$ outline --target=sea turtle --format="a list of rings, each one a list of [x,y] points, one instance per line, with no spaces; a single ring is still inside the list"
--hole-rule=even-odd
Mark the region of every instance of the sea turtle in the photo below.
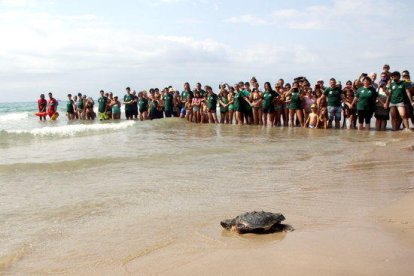
[[[259,212],[253,211],[255,212],[248,212],[240,215],[234,218],[221,221],[221,226],[226,229],[235,231],[241,234],[248,233],[270,233],[280,231],[289,230],[293,230],[290,226],[279,223],[285,220],[285,218],[282,214],[278,213],[265,212],[263,211]]]

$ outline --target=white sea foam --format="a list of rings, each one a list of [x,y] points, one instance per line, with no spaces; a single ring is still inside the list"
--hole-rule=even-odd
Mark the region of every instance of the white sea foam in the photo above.
[[[28,130],[5,130],[6,133],[11,134],[28,134],[36,136],[73,136],[88,132],[110,131],[114,131],[118,130],[125,129],[134,125],[136,123],[133,121],[124,121],[126,122],[114,123],[109,123],[87,124],[81,124],[61,126],[51,127],[50,126]]]
[[[0,115],[0,123],[5,122],[21,121],[24,120],[28,119],[31,115],[29,112],[21,112],[17,113],[8,113]]]

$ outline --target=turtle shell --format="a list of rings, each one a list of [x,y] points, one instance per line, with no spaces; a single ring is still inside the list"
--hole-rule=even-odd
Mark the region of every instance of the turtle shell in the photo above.
[[[286,218],[282,214],[278,213],[265,212],[263,211],[259,212],[253,211],[255,212],[249,212],[242,214],[237,217],[235,222],[237,228],[242,226],[246,230],[251,229],[252,231],[257,230],[262,230],[266,231],[273,227],[276,224],[278,224]]]

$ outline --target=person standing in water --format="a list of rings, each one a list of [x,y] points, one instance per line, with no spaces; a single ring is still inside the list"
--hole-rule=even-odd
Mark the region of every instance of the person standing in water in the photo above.
[[[58,101],[54,98],[53,99],[53,95],[50,91],[48,94],[49,98],[48,104],[47,113],[50,118],[57,112]]]
[[[125,106],[125,116],[127,120],[132,120],[133,118],[133,110],[134,98],[132,94],[131,95],[131,91],[130,87],[127,87],[126,89],[126,93],[127,93],[124,97],[124,102],[123,102]]]
[[[45,122],[46,120],[46,115],[47,101],[44,94],[42,94],[41,93],[40,98],[38,101],[38,107],[39,113],[44,113],[44,115],[43,116],[39,116],[40,121],[44,120]]]
[[[211,86],[206,86],[207,99],[208,117],[209,123],[218,123],[217,114],[217,108],[218,98],[217,94],[214,93]]]
[[[332,122],[335,121],[335,128],[340,128],[340,125],[342,109],[341,105],[342,103],[342,97],[343,97],[341,89],[337,86],[337,82],[334,78],[330,78],[330,87],[326,89],[324,93],[321,98],[327,98],[327,102],[328,110],[327,108],[329,121],[328,124],[328,128],[332,128]]]
[[[101,97],[98,100],[98,114],[99,120],[107,120],[108,118],[106,113],[107,109],[107,105],[108,99],[104,94],[104,92],[102,89],[100,92]]]
[[[370,77],[365,77],[363,80],[363,87],[359,88],[356,93],[352,103],[352,107],[356,106],[357,111],[358,115],[358,130],[364,130],[364,121],[365,123],[365,130],[370,130],[370,124],[373,113],[374,113],[377,96],[376,90],[372,86],[372,81]]]
[[[400,80],[401,75],[398,71],[394,71],[391,75],[392,82],[388,88],[389,94],[386,101],[384,108],[390,107],[391,121],[392,125],[392,129],[395,131],[399,129],[398,119],[398,115],[402,118],[403,126],[409,131],[408,111],[407,104],[413,105],[414,103],[412,99],[411,94],[409,89],[410,87],[408,83]]]
[[[111,107],[111,112],[113,121],[114,120],[119,120],[121,116],[121,103],[118,99],[118,96],[114,96],[110,103]]]
[[[182,104],[181,112],[180,113],[180,117],[182,118],[186,117],[186,110],[185,106],[187,102],[187,101],[189,98],[191,102],[194,95],[192,91],[188,82],[187,81],[184,85],[184,89],[181,93],[180,98],[180,100]]]
[[[74,120],[75,118],[74,102],[71,94],[69,94],[67,95],[68,99],[66,107],[67,114],[68,120]]]

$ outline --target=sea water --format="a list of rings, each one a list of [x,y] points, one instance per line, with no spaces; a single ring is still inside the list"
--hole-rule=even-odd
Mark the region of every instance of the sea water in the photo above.
[[[42,122],[34,115],[36,107],[33,103],[0,104],[0,270],[10,274],[85,273],[99,274],[99,271],[128,272],[126,268],[130,262],[138,261],[151,272],[158,272],[157,267],[162,266],[166,269],[181,262],[177,255],[194,256],[204,251],[227,246],[228,237],[223,236],[219,221],[244,211],[261,210],[283,212],[290,222],[301,221],[299,226],[310,231],[340,222],[349,223],[358,215],[365,214],[412,189],[410,177],[412,160],[409,156],[397,154],[379,158],[369,158],[378,148],[410,142],[413,135],[390,132],[366,132],[343,130],[324,130],[207,124],[195,125],[178,118],[147,121],[67,121],[62,110],[59,120]],[[156,252],[168,257],[159,261],[146,263],[146,257]],[[231,246],[241,246],[239,240]]]

